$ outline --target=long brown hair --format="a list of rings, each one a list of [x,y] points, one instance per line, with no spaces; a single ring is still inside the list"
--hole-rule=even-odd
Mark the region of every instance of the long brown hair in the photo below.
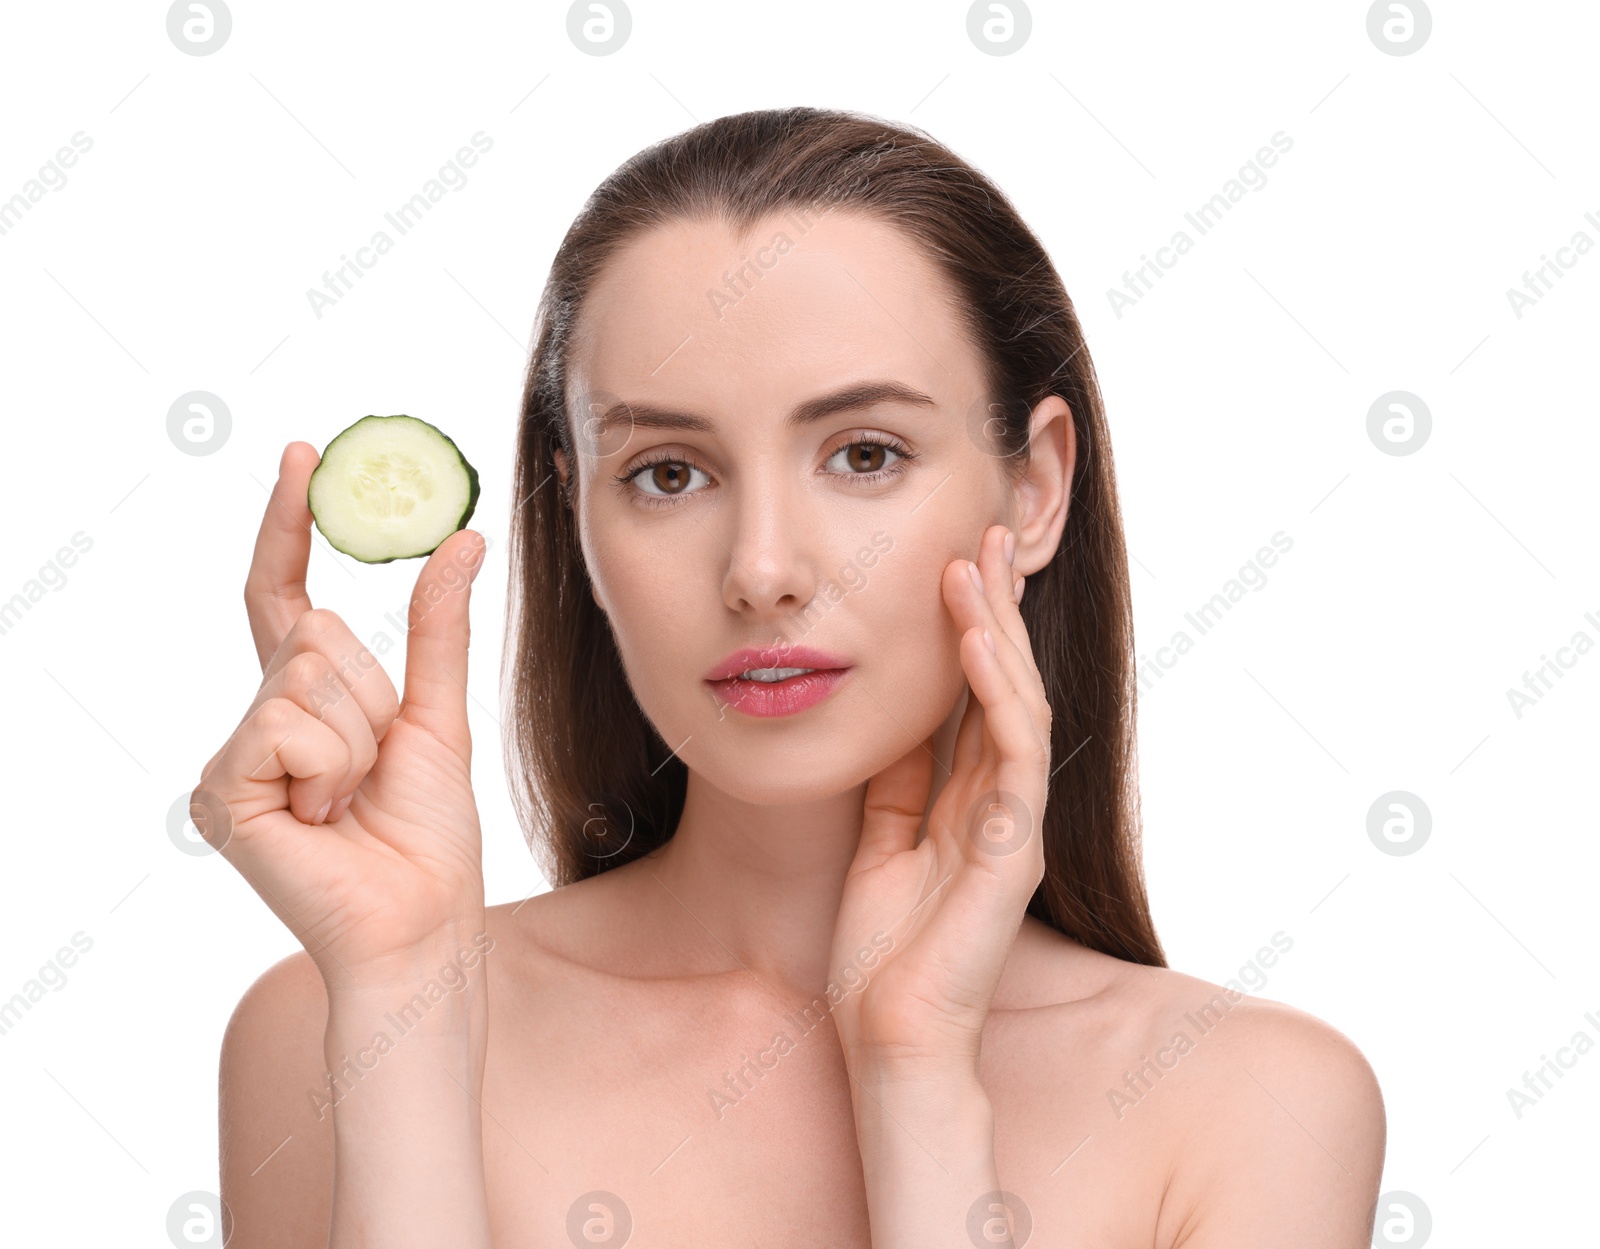
[[[584,204],[557,251],[540,303],[518,434],[509,558],[513,581],[505,658],[513,674],[504,745],[517,817],[553,884],[559,887],[640,857],[671,838],[683,807],[688,773],[635,702],[607,620],[592,595],[575,525],[576,435],[567,406],[567,357],[577,318],[596,276],[621,245],[644,231],[677,220],[721,219],[740,231],[774,215],[849,207],[894,224],[924,248],[959,293],[965,322],[986,364],[989,405],[975,421],[1013,481],[1028,464],[1030,410],[1051,393],[1070,404],[1078,452],[1063,536],[1052,562],[1029,578],[1022,609],[1053,715],[1051,776],[1044,822],[1046,872],[1027,912],[1086,946],[1135,963],[1166,966],[1149,910],[1141,870],[1135,748],[1136,691],[1129,574],[1109,441],[1098,384],[1071,301],[1040,243],[996,185],[924,132],[853,112],[796,107],[742,113],[713,120],[642,150],[605,179]],[[573,468],[563,489],[553,453],[559,446]]]

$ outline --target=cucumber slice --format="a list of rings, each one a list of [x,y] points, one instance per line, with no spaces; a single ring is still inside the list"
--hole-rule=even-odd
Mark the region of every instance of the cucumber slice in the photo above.
[[[331,439],[309,481],[308,502],[315,524],[334,548],[362,562],[375,564],[429,555],[451,534],[468,524],[480,494],[479,475],[448,436],[431,424],[407,415],[368,415]]]

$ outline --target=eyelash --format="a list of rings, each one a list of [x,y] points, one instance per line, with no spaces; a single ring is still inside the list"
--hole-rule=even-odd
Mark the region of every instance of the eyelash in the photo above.
[[[705,472],[698,464],[678,453],[660,452],[613,478],[620,490],[632,494],[641,502],[650,507],[673,506],[699,490],[675,495],[653,495],[639,489],[633,482],[641,473],[663,463],[675,464]],[[873,484],[888,480],[899,475],[920,457],[898,440],[887,436],[861,435],[840,446],[828,458],[859,445],[883,446],[895,452],[899,458],[893,464],[869,473],[845,473],[836,475],[858,482]]]

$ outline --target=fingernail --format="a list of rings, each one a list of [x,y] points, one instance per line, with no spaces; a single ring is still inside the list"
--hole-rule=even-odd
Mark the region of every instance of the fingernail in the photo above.
[[[353,799],[353,792],[338,801],[336,806],[333,807],[326,821],[330,823],[338,820],[348,809]]]
[[[1021,603],[1025,586],[1025,579],[1019,576],[1014,585],[1014,595],[1016,603]]]
[[[332,805],[332,798],[321,807],[321,808],[312,821],[313,824],[319,824],[323,823]]]
[[[469,578],[469,584],[474,581],[485,562],[486,550],[486,544],[479,547],[479,549],[474,561]]]
[[[1008,566],[1014,562],[1016,543],[1015,534],[1008,530],[1004,540],[1004,556]]]
[[[994,640],[989,630],[986,627],[983,634],[985,643],[992,655],[997,653]]]
[[[983,594],[984,588],[981,573],[976,563],[969,561],[969,574],[972,581],[979,593]]]

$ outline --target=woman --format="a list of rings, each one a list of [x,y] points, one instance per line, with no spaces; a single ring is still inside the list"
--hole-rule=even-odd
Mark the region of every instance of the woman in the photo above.
[[[1167,970],[1138,869],[1130,594],[1110,450],[1096,379],[1070,303],[1048,258],[997,187],[925,134],[855,114],[798,108],[723,117],[640,153],[597,189],[564,239],[545,290],[516,449],[508,752],[520,813],[556,887],[527,901],[485,908],[466,707],[468,588],[484,543],[471,529],[450,536],[422,568],[412,605],[403,698],[339,617],[305,598],[311,446],[290,443],[262,527],[245,595],[265,680],[243,723],[201,775],[196,818],[306,948],[263,974],[234,1012],[222,1052],[222,1168],[234,1244],[906,1246],[1356,1246],[1368,1243],[1383,1158],[1384,1110],[1370,1067],[1342,1035],[1303,1013]]]

